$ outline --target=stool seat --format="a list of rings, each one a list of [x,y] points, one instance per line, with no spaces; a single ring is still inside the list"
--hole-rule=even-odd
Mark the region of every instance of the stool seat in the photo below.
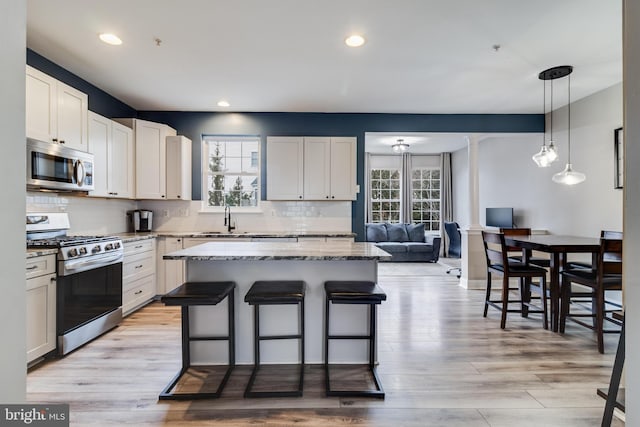
[[[304,298],[305,288],[305,281],[281,281],[271,280],[269,281],[256,281],[252,286],[245,296],[244,300],[251,305],[260,304],[296,304],[302,302]]]
[[[346,303],[350,301],[354,303],[362,303],[369,304],[373,303],[378,304],[386,300],[386,295],[382,289],[375,282],[367,281],[327,281],[325,284],[325,290],[328,299],[335,302],[342,301]]]
[[[166,305],[180,306],[197,305],[217,305],[233,291],[235,287],[235,283],[231,281],[225,282],[186,282],[168,293],[161,297],[161,301]]]

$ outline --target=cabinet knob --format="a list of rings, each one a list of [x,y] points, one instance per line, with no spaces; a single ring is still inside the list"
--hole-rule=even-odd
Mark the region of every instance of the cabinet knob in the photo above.
[[[52,282],[56,282],[56,277],[54,276],[55,277],[51,277],[50,280]]]
[[[165,195],[161,195],[161,198],[165,198]]]
[[[52,138],[52,142],[56,142],[59,140],[56,138]]]
[[[304,196],[299,196],[299,199],[302,199],[303,197]]]
[[[330,196],[326,196],[327,200],[329,197]]]
[[[64,144],[66,142],[64,140],[60,140],[59,142],[60,144]]]
[[[177,198],[181,198],[181,196],[179,195],[177,195]]]
[[[332,199],[335,199],[335,196],[331,196]]]

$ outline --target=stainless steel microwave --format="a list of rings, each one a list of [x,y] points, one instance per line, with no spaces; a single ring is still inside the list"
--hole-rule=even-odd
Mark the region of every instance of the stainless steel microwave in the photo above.
[[[94,159],[93,154],[66,147],[60,143],[45,142],[27,138],[27,188],[34,190],[83,191],[94,191],[93,173]]]

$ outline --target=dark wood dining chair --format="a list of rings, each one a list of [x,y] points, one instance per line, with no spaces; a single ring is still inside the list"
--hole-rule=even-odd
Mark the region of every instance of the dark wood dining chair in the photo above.
[[[500,232],[507,236],[531,236],[531,228],[500,228]],[[546,257],[529,257],[529,263],[537,266],[544,267],[550,267],[550,260],[548,256]],[[509,246],[508,249],[510,252],[514,252],[518,251],[521,254],[514,255],[510,255],[510,258],[523,262],[522,249],[517,247]]]
[[[584,268],[593,269],[593,262],[575,261],[567,261],[563,268],[566,269]],[[602,230],[600,237],[603,238],[614,239],[618,239],[623,240],[623,233],[618,231]]]
[[[489,306],[499,309],[501,313],[501,321],[500,326],[503,330],[506,325],[507,312],[516,312],[521,314],[528,313],[542,313],[543,328],[548,329],[547,303],[546,294],[547,296],[546,269],[509,258],[509,249],[505,242],[504,234],[482,231],[483,240],[487,265],[487,285],[483,316],[486,317]],[[501,300],[491,300],[492,273],[502,277]],[[509,300],[510,291],[509,281],[512,277],[520,279],[520,300]],[[540,297],[541,308],[531,304],[531,289],[538,290]],[[509,309],[509,303],[520,303],[520,309]],[[539,278],[539,283],[535,285],[530,281],[535,278]]]
[[[561,305],[559,329],[560,333],[564,333],[567,319],[595,331],[597,336],[598,351],[604,354],[604,333],[619,333],[621,329],[604,329],[604,322],[607,321],[621,327],[623,323],[609,315],[615,310],[607,309],[607,306],[614,307],[618,311],[622,305],[605,299],[606,291],[622,291],[622,239],[606,237],[600,237],[600,249],[596,257],[595,268],[571,268],[563,270],[561,286]],[[588,288],[589,292],[580,292],[581,296],[590,296],[591,307],[586,310],[570,310],[586,303],[582,299],[579,305],[572,298],[579,294],[572,289],[573,282]],[[580,320],[584,318],[595,319],[590,323]],[[621,237],[621,234],[606,234],[608,236]],[[605,236],[605,232],[600,235]]]

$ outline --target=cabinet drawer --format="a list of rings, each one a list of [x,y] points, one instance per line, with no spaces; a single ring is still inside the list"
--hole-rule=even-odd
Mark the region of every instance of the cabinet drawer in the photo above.
[[[152,299],[156,295],[155,282],[155,276],[151,275],[130,283],[130,287],[123,292],[123,307],[122,307],[124,315],[130,314],[135,309]]]
[[[124,256],[132,255],[136,253],[140,253],[149,251],[154,250],[155,246],[155,239],[149,239],[145,240],[141,240],[124,244]]]
[[[140,253],[142,254],[137,254],[126,257],[123,266],[123,286],[127,287],[127,282],[129,282],[151,274],[155,274],[155,257],[149,253]]]
[[[26,260],[26,277],[27,279],[44,275],[49,274],[55,273],[56,267],[56,254],[41,256],[40,257],[30,258]]]

